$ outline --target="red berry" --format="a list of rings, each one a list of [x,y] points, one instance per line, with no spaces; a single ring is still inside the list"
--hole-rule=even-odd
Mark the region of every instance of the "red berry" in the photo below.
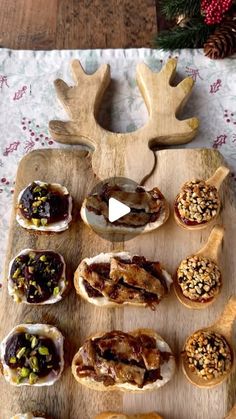
[[[202,0],[201,3],[201,8],[204,13],[205,17],[205,22],[208,24],[213,24],[220,23],[223,18],[225,12],[229,9],[232,4],[232,0]]]

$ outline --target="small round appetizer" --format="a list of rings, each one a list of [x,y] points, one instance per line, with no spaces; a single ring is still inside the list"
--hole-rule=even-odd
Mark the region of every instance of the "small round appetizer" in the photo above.
[[[207,185],[205,181],[201,180],[196,180],[187,182],[182,186],[181,191],[177,197],[175,203],[175,215],[185,224],[192,227],[202,225],[215,218],[219,211],[220,206],[220,202],[218,193],[217,189],[213,186]]]
[[[106,412],[96,415],[94,419],[165,419],[157,413],[153,412],[149,413],[135,414],[128,415],[120,413],[110,412]]]
[[[193,255],[189,256],[181,261],[174,276],[174,288],[177,298],[182,304],[191,309],[204,309],[214,302],[221,291],[222,287],[222,276],[219,267],[219,256],[222,244],[224,233],[224,227],[220,225],[215,225],[210,234],[207,241],[200,250],[199,250]]]
[[[16,220],[23,228],[34,230],[43,231],[59,232],[67,230],[72,219],[72,199],[67,190],[66,187],[56,183],[51,183],[51,184],[39,181],[35,181],[21,191],[18,197]]]
[[[2,342],[0,347],[1,365],[4,377],[10,384],[20,386],[48,386],[54,384],[60,377],[64,367],[63,350],[63,343],[64,339],[61,333],[56,327],[45,324],[22,324],[15,327],[5,338]]]
[[[26,412],[28,413],[21,413],[17,414],[10,418],[13,419],[46,419],[46,417],[44,416],[38,416],[38,414],[36,413]]]
[[[192,230],[203,229],[216,219],[220,210],[220,206],[219,189],[223,181],[229,172],[228,168],[221,166],[217,170],[213,176],[207,180],[192,180],[187,182],[182,186],[180,191],[175,200],[174,207],[174,216],[178,225]]]
[[[185,344],[184,350],[182,353],[183,360],[188,369],[195,375],[196,375],[202,380],[209,381],[217,379],[221,379],[227,376],[232,367],[233,359],[233,355],[230,347],[225,338],[221,335],[212,331],[202,330],[204,331],[198,331],[189,337]]]
[[[206,257],[195,255],[187,258],[181,262],[177,270],[176,278],[179,286],[184,296],[192,301],[203,303],[209,302],[213,299],[219,294],[222,284],[222,280],[221,273],[217,264],[212,260]]]
[[[163,269],[159,262],[149,261],[141,256],[132,256],[127,252],[121,252],[119,253],[102,253],[94,257],[85,259],[81,262],[76,271],[74,277],[74,283],[77,293],[92,304],[104,307],[109,307],[127,305],[148,306],[155,310],[161,299],[168,294],[172,281],[170,274]]]
[[[79,383],[96,390],[116,390],[137,392],[141,392],[147,390],[157,389],[167,383],[173,376],[175,369],[175,359],[168,344],[154,331],[149,329],[140,329],[127,333],[120,331],[114,331],[106,333],[99,333],[86,340],[83,346],[79,349],[72,362],[72,372],[75,378]]]
[[[100,191],[89,196],[83,202],[81,210],[81,216],[84,222],[96,231],[99,231],[108,233],[131,234],[135,234],[147,232],[156,229],[166,222],[169,216],[169,207],[167,202],[162,194],[157,187],[147,192],[144,187],[139,186],[134,188],[132,185],[110,185],[109,183],[105,183]],[[117,200],[130,208],[130,212],[122,217],[113,222],[109,222],[109,201],[110,197]]]
[[[236,295],[230,297],[218,319],[212,325],[194,332],[186,339],[181,356],[182,369],[187,379],[195,386],[201,388],[212,388],[220,384],[228,378],[234,368],[235,363],[233,345],[233,326],[236,315]]]
[[[27,249],[24,249],[10,262],[8,278],[8,292],[13,298],[15,302],[39,305],[56,303],[62,299],[68,285],[66,278],[66,267],[64,259],[60,254],[52,251]]]

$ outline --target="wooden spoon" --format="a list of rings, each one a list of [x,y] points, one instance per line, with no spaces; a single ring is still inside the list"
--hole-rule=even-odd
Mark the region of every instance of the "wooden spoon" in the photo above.
[[[179,213],[178,212],[177,207],[177,203],[178,195],[177,195],[174,206],[174,217],[177,224],[182,227],[191,230],[198,230],[203,229],[207,227],[212,223],[213,223],[218,216],[219,214],[221,205],[219,200],[219,204],[217,209],[216,213],[209,221],[195,224],[192,224],[190,220],[188,225],[188,219],[184,222],[181,218]],[[224,166],[220,166],[213,175],[207,180],[204,182],[208,185],[213,186],[219,191],[221,185],[228,174],[229,173],[229,169],[228,168]]]
[[[209,259],[218,265],[218,260],[224,233],[224,229],[223,226],[215,225],[211,232],[207,242],[202,248],[193,255],[189,256],[200,256],[205,257]],[[209,300],[203,301],[192,300],[184,295],[181,287],[178,281],[177,276],[177,271],[173,279],[174,283],[174,289],[177,297],[180,302],[187,307],[193,309],[203,309],[207,307],[213,303],[221,291],[221,287],[217,290],[215,295]]]
[[[235,361],[234,351],[232,345],[232,335],[233,323],[236,317],[236,297],[235,295],[230,298],[218,320],[211,326],[197,331],[194,333],[201,332],[211,332],[216,333],[222,336],[227,342],[231,350],[232,358],[231,368],[221,376],[207,380],[204,379],[195,373],[190,370],[189,365],[186,358],[183,353],[181,357],[182,368],[185,375],[190,382],[194,385],[200,388],[211,388],[222,383],[229,376],[233,369]],[[192,336],[189,336],[186,341],[184,347],[184,351],[188,340]]]

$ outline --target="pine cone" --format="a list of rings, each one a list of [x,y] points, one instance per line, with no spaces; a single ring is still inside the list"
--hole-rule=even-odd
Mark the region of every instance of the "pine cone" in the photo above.
[[[207,41],[204,45],[204,49],[205,55],[212,59],[224,58],[229,56],[236,52],[236,18],[229,18],[222,22],[217,28],[213,34],[209,37]]]

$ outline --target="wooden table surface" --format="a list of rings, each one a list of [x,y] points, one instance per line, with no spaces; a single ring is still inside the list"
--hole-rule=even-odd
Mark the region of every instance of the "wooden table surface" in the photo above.
[[[153,39],[162,22],[158,22],[158,0],[153,0],[0,0],[0,47],[16,49],[72,49],[149,47],[153,46]]]

